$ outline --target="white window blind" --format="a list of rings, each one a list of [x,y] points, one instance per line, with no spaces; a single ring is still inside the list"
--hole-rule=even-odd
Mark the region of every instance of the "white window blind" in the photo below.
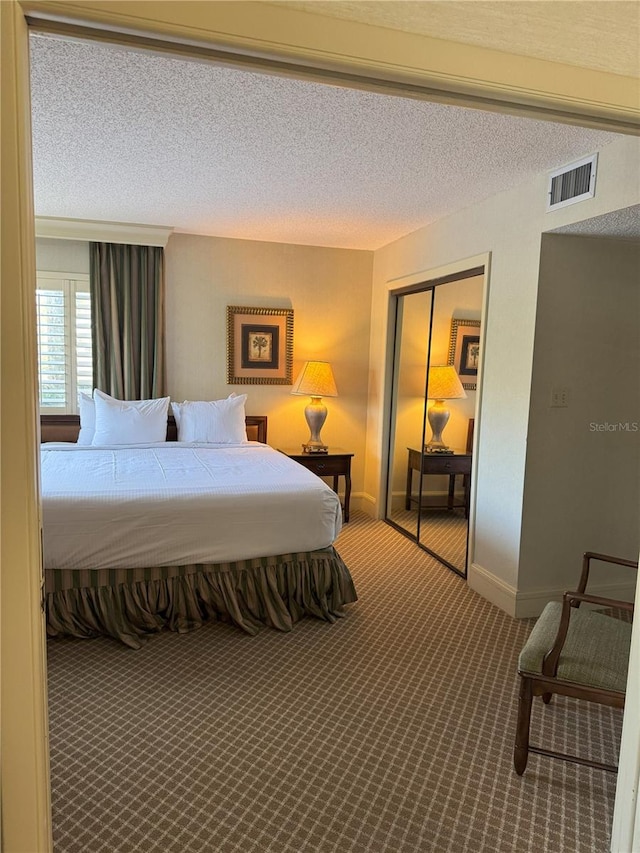
[[[89,291],[76,289],[75,294],[75,331],[76,401],[80,393],[92,394],[93,387],[92,345],[91,326],[91,300]]]
[[[78,411],[78,395],[83,392],[91,394],[93,381],[92,369],[91,320],[91,307],[88,276],[68,276],[58,273],[38,272],[36,297],[39,394],[41,412],[49,413],[74,413]]]

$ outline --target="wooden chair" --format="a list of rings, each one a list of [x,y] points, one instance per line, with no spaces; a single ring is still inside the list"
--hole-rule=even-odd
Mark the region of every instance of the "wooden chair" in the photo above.
[[[633,613],[633,603],[590,595],[585,592],[589,576],[591,560],[638,568],[638,562],[586,551],[583,558],[582,572],[577,591],[564,593],[562,602],[551,602],[546,605],[519,657],[520,692],[514,754],[514,767],[519,776],[526,770],[529,752],[614,772],[618,771],[616,766],[531,745],[529,739],[532,698],[539,695],[547,705],[553,693],[619,708],[624,707],[632,623],[592,609],[580,608],[581,602],[588,602],[599,607],[621,609]]]
[[[468,421],[466,444],[465,448],[467,453],[472,453],[473,451],[474,429],[475,419],[471,417]]]

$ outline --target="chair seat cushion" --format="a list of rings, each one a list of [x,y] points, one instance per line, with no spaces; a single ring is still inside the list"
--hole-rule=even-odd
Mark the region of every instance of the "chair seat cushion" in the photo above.
[[[584,685],[625,692],[631,637],[631,623],[582,607],[571,609],[571,616],[566,641],[560,657],[557,674],[558,679]],[[518,671],[541,674],[543,658],[555,642],[562,609],[562,602],[550,602],[545,607],[519,657]]]

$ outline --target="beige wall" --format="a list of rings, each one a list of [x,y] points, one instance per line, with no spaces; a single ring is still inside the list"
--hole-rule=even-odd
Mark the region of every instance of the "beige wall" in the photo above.
[[[325,400],[329,411],[321,437],[329,444],[355,451],[352,470],[354,497],[363,490],[370,326],[372,252],[173,234],[166,246],[167,310],[166,315],[168,392],[173,399],[218,399],[232,392],[248,394],[247,407],[248,414],[268,414],[268,439],[271,446],[298,446],[310,436],[303,414],[307,398],[290,395],[290,385],[226,385],[226,306],[233,305],[294,309],[294,377],[307,359],[328,360],[333,366],[339,397]]]
[[[85,241],[47,238],[36,238],[36,267],[38,271],[48,271],[52,272],[89,274],[89,243]]]
[[[542,243],[525,482],[522,536],[520,555],[519,610],[523,612],[538,603],[538,590],[556,589],[558,595],[576,583],[584,550],[637,559],[640,543],[640,243],[545,234]],[[612,595],[622,583],[624,593],[633,588],[634,574],[628,570],[609,566],[594,572],[593,583]],[[569,389],[568,407],[551,407],[551,393],[554,388]]]
[[[333,365],[339,397],[325,400],[330,411],[321,435],[327,443],[355,451],[352,471],[354,500],[363,489],[365,446],[364,425],[366,421],[372,261],[372,252],[173,234],[166,247],[166,320],[168,392],[173,400],[223,398],[232,392],[248,394],[247,413],[268,415],[268,440],[274,446],[298,446],[309,437],[304,415],[306,398],[290,395],[290,385],[226,385],[226,306],[237,305],[294,309],[294,377],[306,359],[329,360]],[[37,269],[66,272],[89,272],[88,242],[41,238],[36,241]]]
[[[637,203],[640,198],[637,167],[640,145],[638,139],[621,137],[600,151],[597,192],[595,198],[546,214],[547,175],[540,175],[512,190],[493,197],[405,237],[377,251],[374,256],[368,446],[365,488],[380,512],[382,484],[384,434],[383,405],[388,369],[386,350],[389,291],[413,276],[416,281],[427,279],[431,272],[455,264],[463,270],[465,259],[491,253],[484,341],[480,418],[475,477],[476,488],[472,535],[474,543],[473,560],[469,573],[469,584],[509,612],[515,613],[517,589],[528,581],[519,574],[520,540],[540,252],[542,232]]]

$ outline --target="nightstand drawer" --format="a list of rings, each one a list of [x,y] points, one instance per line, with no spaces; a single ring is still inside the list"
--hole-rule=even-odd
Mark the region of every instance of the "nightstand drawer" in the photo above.
[[[423,473],[442,474],[466,474],[470,473],[471,467],[471,457],[447,457],[447,455],[429,455],[425,454],[423,458]]]
[[[349,459],[349,457],[338,457],[334,456],[328,457],[323,457],[322,455],[314,456],[309,455],[302,458],[297,456],[295,460],[318,476],[330,476],[343,474],[349,467],[345,464]]]

